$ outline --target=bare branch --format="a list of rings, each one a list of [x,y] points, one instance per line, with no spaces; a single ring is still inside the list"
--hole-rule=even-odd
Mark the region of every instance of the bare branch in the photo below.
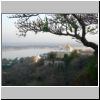
[[[89,33],[93,34],[97,33],[97,27],[95,27],[95,29],[91,27],[91,29],[87,31],[87,26],[91,25],[92,24],[97,24],[98,22],[97,14],[52,14],[51,18],[50,16],[49,18],[48,16],[44,18],[44,19],[40,17],[38,15],[40,14],[16,14],[9,18],[20,18],[17,21],[16,26],[19,30],[19,32],[21,32],[23,36],[26,36],[26,33],[29,31],[34,31],[36,33],[41,31],[45,32],[49,32],[53,34],[63,36],[61,35],[66,36],[70,36],[82,42],[85,46],[89,46],[96,50],[97,51],[98,51],[97,49],[97,45],[91,42],[88,42],[85,37],[87,33]],[[36,17],[36,20],[29,18],[33,16],[37,16],[39,17]]]
[[[35,16],[38,16],[40,14],[15,14],[11,16],[8,17],[11,18],[23,18]]]

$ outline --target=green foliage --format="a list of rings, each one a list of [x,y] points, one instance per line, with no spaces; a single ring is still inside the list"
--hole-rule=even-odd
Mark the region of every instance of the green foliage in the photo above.
[[[72,27],[76,29],[77,27],[78,29],[78,25],[75,23],[78,23],[73,21],[71,25],[72,25]]]
[[[92,32],[96,30],[96,28],[91,27],[93,28],[91,28],[90,25],[87,29],[87,32]]]
[[[68,56],[68,54],[65,54],[64,57],[64,61],[67,66],[70,62],[71,60],[71,57]]]
[[[6,64],[2,64],[2,70],[5,70],[11,68],[13,66]]]
[[[49,31],[48,24],[48,20],[46,16],[45,21],[43,25],[43,30],[44,32],[48,32]]]
[[[75,85],[80,86],[97,86],[98,80],[98,60],[97,56],[90,56],[84,55],[86,56],[80,55],[78,55],[75,50],[74,52],[73,52],[69,55],[65,54],[64,57],[65,65],[61,64],[51,66],[47,65],[44,65],[44,60],[42,59],[40,60],[36,63],[32,61],[30,57],[24,58],[17,60],[17,63],[15,64],[10,68],[5,70],[6,69],[2,69],[2,85],[11,86],[30,86],[28,85],[35,86],[66,86],[64,85],[77,86]],[[49,57],[51,58],[48,60],[57,60],[55,55],[53,54],[55,53],[50,53]],[[6,65],[7,64],[7,61],[9,60],[5,60]],[[15,59],[14,61],[16,61]],[[8,66],[4,66],[6,67]]]
[[[4,70],[8,70],[6,69],[12,68],[12,66],[18,63],[18,59],[16,58],[12,60],[11,59],[7,60],[8,59],[2,59],[2,69]]]
[[[70,57],[75,58],[73,57],[78,57],[79,55],[77,52],[77,50],[75,50],[71,52]]]
[[[87,60],[87,64],[86,62],[84,66],[83,64],[83,69],[79,72],[78,73],[75,78],[72,82],[72,84],[79,85],[84,85],[82,86],[86,85],[89,86],[87,85],[92,85],[93,86],[98,85],[98,60],[96,56],[92,56],[90,57],[89,57],[85,60]]]
[[[86,66],[87,66],[86,69],[86,70],[89,74],[91,76],[91,80],[96,80],[98,77],[98,61],[97,56],[92,56],[89,60]]]
[[[72,33],[72,27],[73,26],[69,25],[69,29]]]
[[[64,56],[64,61],[66,64],[66,65],[70,64],[70,63],[73,59],[78,57],[80,55],[78,55],[76,50],[73,51],[73,53],[72,51],[70,55],[66,54]]]
[[[68,27],[68,28],[72,33],[72,27],[70,23],[67,23]]]
[[[56,59],[56,53],[52,52],[51,52],[49,53],[48,54],[48,59],[52,60]]]

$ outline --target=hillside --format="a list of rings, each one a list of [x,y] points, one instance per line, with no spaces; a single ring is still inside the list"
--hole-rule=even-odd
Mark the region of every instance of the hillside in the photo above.
[[[72,52],[71,55],[64,54],[64,58],[59,58],[59,59],[55,57],[55,56],[51,54],[47,59],[42,59],[42,58],[36,62],[35,59],[35,57],[29,57],[17,59],[17,58],[12,60],[8,59],[2,59],[2,85],[5,86],[97,86],[98,84],[98,57],[93,55],[80,55],[75,52]],[[50,62],[46,64],[44,63],[48,61]]]

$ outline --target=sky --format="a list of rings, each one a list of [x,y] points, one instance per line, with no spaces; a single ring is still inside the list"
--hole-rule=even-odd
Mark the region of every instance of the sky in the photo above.
[[[16,34],[16,33],[19,34],[18,29],[16,28],[14,23],[18,20],[17,19],[7,18],[12,15],[10,14],[2,14],[2,44],[7,45],[14,44],[21,45],[25,45],[38,44],[42,44],[40,45],[45,44],[67,44],[80,46],[81,44],[77,42],[75,41],[77,40],[70,38],[72,37],[67,36],[69,37],[64,36],[60,36],[49,33],[45,33],[44,31],[44,33],[40,32],[37,34],[36,34],[33,32],[28,32],[26,37],[21,37],[17,35]],[[89,34],[86,36],[88,40],[93,42],[98,43],[98,34],[96,35],[89,35]]]

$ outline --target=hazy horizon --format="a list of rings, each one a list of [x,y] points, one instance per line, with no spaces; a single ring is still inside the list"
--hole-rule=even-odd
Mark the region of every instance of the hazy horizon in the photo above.
[[[68,43],[30,43],[24,42],[26,43],[2,43],[2,46],[62,46],[60,45],[64,46],[62,45],[67,45],[67,44],[72,46],[75,47],[82,47],[84,45],[80,44]]]

